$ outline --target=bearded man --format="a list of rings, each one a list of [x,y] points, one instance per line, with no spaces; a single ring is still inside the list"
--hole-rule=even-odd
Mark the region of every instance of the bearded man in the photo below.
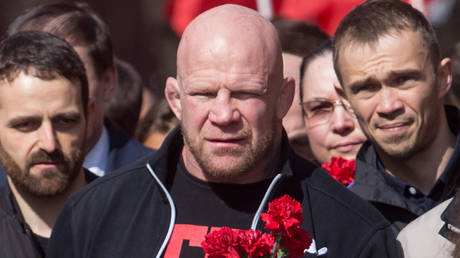
[[[51,231],[57,217],[69,195],[86,185],[94,176],[84,173],[82,167],[86,126],[88,95],[88,85],[83,64],[72,47],[63,40],[44,32],[19,33],[4,40],[0,46],[0,161],[7,174],[8,183],[0,189],[0,257],[44,257]]]

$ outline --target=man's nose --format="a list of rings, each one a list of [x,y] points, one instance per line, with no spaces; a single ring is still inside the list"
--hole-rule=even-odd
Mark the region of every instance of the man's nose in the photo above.
[[[389,119],[393,119],[397,116],[403,112],[404,107],[403,102],[399,99],[399,95],[397,94],[397,90],[392,88],[386,87],[384,87],[379,93],[379,100],[378,105],[376,111],[377,112],[379,116]]]
[[[211,105],[209,113],[209,120],[213,123],[220,125],[228,125],[240,119],[240,114],[238,110],[234,106],[231,99],[230,94],[217,94],[215,101]]]
[[[49,153],[50,153],[56,150],[57,146],[57,141],[56,137],[55,132],[51,123],[43,123],[39,130],[39,147]]]

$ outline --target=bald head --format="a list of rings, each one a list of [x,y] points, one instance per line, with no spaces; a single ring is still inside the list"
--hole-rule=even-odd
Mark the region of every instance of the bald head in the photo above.
[[[184,141],[183,160],[188,171],[200,179],[221,182],[246,183],[258,181],[266,175],[267,167],[271,166],[270,161],[274,160],[281,141],[282,119],[291,105],[294,92],[294,83],[292,79],[283,79],[283,66],[280,46],[276,32],[271,23],[252,10],[237,5],[225,5],[210,10],[197,17],[186,29],[179,45],[177,61],[178,70],[177,79],[168,78],[165,90],[165,95],[172,110],[180,121]]]
[[[282,65],[281,50],[279,40],[276,31],[269,21],[264,18],[254,10],[244,7],[236,5],[223,5],[205,12],[192,21],[185,31],[180,42],[177,56],[178,76],[179,80],[186,78],[189,73],[192,73],[197,64],[207,63],[211,65],[217,64],[222,70],[233,69],[235,65],[243,65],[251,69],[249,72],[257,70],[262,70],[267,79],[272,75],[277,77],[280,83],[282,79]]]

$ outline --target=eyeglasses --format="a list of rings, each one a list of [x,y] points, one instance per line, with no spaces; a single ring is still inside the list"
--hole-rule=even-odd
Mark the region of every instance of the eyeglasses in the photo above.
[[[314,126],[326,123],[330,120],[333,115],[336,106],[342,106],[349,114],[355,115],[353,110],[351,106],[347,101],[339,99],[335,100],[331,100],[322,98],[319,98],[314,100],[301,103],[302,108],[310,126]]]

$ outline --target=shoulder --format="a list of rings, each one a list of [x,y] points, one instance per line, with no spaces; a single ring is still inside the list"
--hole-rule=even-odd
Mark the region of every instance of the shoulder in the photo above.
[[[451,201],[453,199],[448,199],[442,203],[427,212],[410,223],[401,231],[397,237],[403,248],[406,257],[414,257],[421,255],[432,257],[451,257],[447,256],[441,255],[443,253],[447,254],[453,250],[453,244],[439,234],[439,232],[445,223],[441,219],[441,215]]]
[[[327,174],[327,172],[320,168],[317,168],[313,173],[311,179],[307,181],[313,204],[314,203],[318,203],[317,205],[322,206],[324,213],[330,213],[341,214],[341,218],[345,220],[353,220],[355,221],[364,227],[374,228],[375,229],[388,227],[390,225],[383,216],[370,204],[339,183]]]
[[[6,185],[7,179],[6,174],[2,166],[0,164],[0,187]]]
[[[67,203],[67,206],[76,207],[76,206],[91,207],[98,209],[102,206],[115,205],[116,201],[119,204],[128,204],[139,196],[143,192],[148,191],[155,186],[153,183],[152,177],[143,163],[139,162],[124,168],[113,172],[105,176],[96,179],[72,196]]]
[[[326,171],[319,167],[315,166],[309,162],[302,159],[291,159],[291,163],[290,166],[293,172],[293,183],[300,182],[302,186],[309,196],[310,198],[311,205],[318,206],[320,211],[326,213],[329,211],[339,211],[353,219],[358,220],[362,223],[373,227],[378,226],[384,227],[389,225],[385,219],[374,207],[331,177]]]
[[[0,220],[3,220],[4,218],[13,216],[12,213],[12,211],[11,202],[10,202],[8,186],[6,184],[2,186],[0,186]]]
[[[107,130],[108,136],[109,134],[110,147],[111,151],[113,149],[125,148],[126,149],[135,150],[139,152],[147,154],[153,151],[154,150],[147,147],[146,147],[139,142],[135,140],[122,131],[118,128],[113,125],[112,125],[110,121],[106,120],[104,124]]]
[[[374,207],[350,191],[331,177],[328,173],[320,168],[317,168],[307,174],[300,171],[295,172],[291,182],[287,186],[287,188],[294,189],[302,189],[302,195],[300,195],[294,190],[287,190],[287,192],[293,192],[293,196],[301,199],[306,226],[311,229],[318,248],[327,247],[328,253],[331,257],[340,257],[344,254],[349,254],[349,257],[395,257],[399,257],[400,250],[396,240],[396,236],[389,223]]]
[[[107,170],[110,172],[117,169],[121,168],[147,155],[155,152],[155,150],[148,148],[130,137],[110,123],[110,121],[106,120],[105,124],[109,138],[109,150],[108,165]]]
[[[421,229],[425,232],[430,231],[428,232],[433,232],[438,230],[443,224],[441,219],[441,215],[448,205],[452,200],[452,198],[445,201],[440,204],[419,217],[415,220],[406,226],[400,233],[397,238],[406,236],[404,235],[409,235],[416,232]]]

